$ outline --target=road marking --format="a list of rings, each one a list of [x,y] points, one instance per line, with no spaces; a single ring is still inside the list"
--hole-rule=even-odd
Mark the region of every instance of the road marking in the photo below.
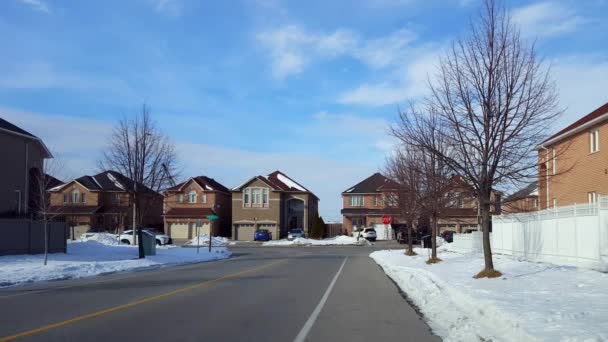
[[[323,296],[310,316],[294,340],[294,342],[303,342],[306,338],[321,311],[325,304],[332,290],[348,259],[348,257],[346,257],[334,277],[332,281],[326,290]]]
[[[237,277],[249,273],[261,270],[272,266],[279,263],[287,261],[287,259],[281,259],[267,264],[209,280],[186,287],[139,300],[125,304],[79,316],[63,321],[46,325],[35,329],[33,329],[16,334],[0,338],[0,342],[4,342],[11,341],[18,338],[34,335],[45,331],[74,323],[106,314],[122,310],[164,298],[196,289],[223,280]]]

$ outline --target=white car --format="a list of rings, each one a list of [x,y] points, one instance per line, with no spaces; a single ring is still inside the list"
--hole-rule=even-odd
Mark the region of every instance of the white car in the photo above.
[[[165,245],[171,243],[171,238],[167,235],[159,233],[152,229],[142,229],[142,233],[150,235],[155,237],[156,243],[158,245]],[[118,236],[119,241],[124,244],[133,244],[133,230],[127,230]]]
[[[369,241],[376,241],[377,236],[376,232],[374,228],[365,228],[359,233],[362,235],[359,235]]]

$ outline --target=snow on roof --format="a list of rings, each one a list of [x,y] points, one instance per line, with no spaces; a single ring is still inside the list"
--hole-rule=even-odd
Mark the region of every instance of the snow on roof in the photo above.
[[[307,190],[286,176],[280,173],[278,173],[277,176],[278,179],[289,187],[297,189],[301,191],[307,191]]]
[[[539,194],[539,190],[537,186],[533,192],[531,192],[531,195],[536,196],[540,195]]]
[[[62,184],[49,189],[49,191],[56,191],[60,189],[66,185],[68,184],[66,183],[67,184]]]
[[[112,174],[108,173],[107,172],[107,177],[113,182],[115,186],[123,190],[125,190],[124,186],[119,182],[116,179]]]
[[[354,190],[354,187],[351,188],[345,191],[346,192],[350,192]]]
[[[211,187],[207,185],[205,185],[205,189],[208,190],[212,191],[215,190]]]
[[[99,182],[97,180],[95,176],[90,177],[93,179],[97,186],[101,189],[103,189],[103,188]]]

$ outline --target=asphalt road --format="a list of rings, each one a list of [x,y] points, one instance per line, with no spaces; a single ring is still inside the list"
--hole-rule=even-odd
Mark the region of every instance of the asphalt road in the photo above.
[[[228,260],[130,273],[115,274],[80,280],[58,281],[0,290],[0,341],[297,341],[439,341],[394,285],[368,256],[375,247],[234,247],[234,257]]]

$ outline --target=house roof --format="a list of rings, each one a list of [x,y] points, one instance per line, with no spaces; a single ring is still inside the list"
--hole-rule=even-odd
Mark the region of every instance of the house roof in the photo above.
[[[45,153],[44,158],[53,158],[53,156],[41,139],[27,131],[1,118],[0,119],[0,131],[4,131],[13,134],[21,136],[26,138],[31,139],[37,142]]]
[[[134,182],[127,177],[115,171],[107,170],[93,176],[86,175],[75,179],[73,181],[77,182],[89,190],[94,191],[106,191],[123,192],[131,190],[133,188]],[[149,193],[156,193],[156,192],[142,184],[137,185]],[[58,191],[72,182],[69,182],[61,186],[54,187],[49,191]]]
[[[48,213],[59,214],[71,214],[73,215],[78,214],[83,215],[94,214],[98,212],[101,207],[97,206],[92,206],[71,205],[67,206],[52,206],[48,208]]]
[[[572,134],[576,133],[580,129],[587,127],[588,125],[603,121],[608,119],[608,102],[581,118],[565,128],[556,133],[544,141],[543,145],[551,144],[556,142]]]
[[[192,217],[201,218],[205,218],[209,215],[214,214],[214,211],[210,208],[172,208],[163,215],[166,217],[185,217],[194,218]]]
[[[230,193],[230,190],[223,185],[212,178],[205,176],[196,176],[198,177],[193,177],[184,182],[178,184],[168,189],[167,191],[176,191],[181,190],[181,188],[191,180],[195,182],[204,189],[208,191],[217,191],[221,192]]]
[[[350,188],[344,191],[343,194],[365,194],[372,193],[381,192],[385,190],[393,190],[399,187],[398,183],[386,177],[379,173],[374,173],[374,174]]]
[[[291,192],[304,193],[309,193],[318,199],[318,197],[313,193],[305,187],[288,176],[282,172],[277,170],[265,176],[260,175],[253,177],[244,183],[232,189],[232,191],[240,191],[244,186],[257,179],[267,184],[275,191]]]
[[[523,199],[529,197],[538,197],[538,183],[539,182],[535,181],[529,184],[525,187],[505,198],[504,201],[507,202]]]

